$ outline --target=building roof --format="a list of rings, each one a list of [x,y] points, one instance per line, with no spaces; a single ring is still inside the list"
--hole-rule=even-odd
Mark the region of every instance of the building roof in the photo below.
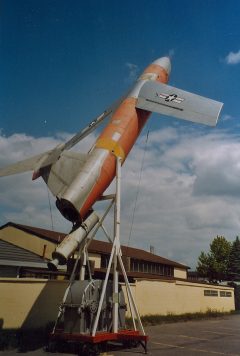
[[[190,267],[179,263],[162,257],[140,249],[125,246],[121,245],[123,256],[155,263],[159,263],[172,266],[187,269]],[[19,224],[11,222],[8,223],[0,227],[0,230],[4,229],[4,228],[9,226],[14,227],[27,233],[35,235],[46,240],[57,244],[61,242],[67,234],[62,233],[40,228],[24,225]],[[112,247],[110,243],[98,240],[92,240],[90,244],[88,249],[90,253],[94,253],[109,254]]]
[[[29,226],[15,223],[11,222],[9,222],[4,225],[0,227],[0,231],[1,230],[9,226],[14,227],[27,233],[32,234],[33,234],[46,240],[52,242],[56,243],[60,243],[64,238],[66,235],[66,234],[45,229]]]
[[[183,268],[188,268],[187,266],[171,260],[162,257],[151,253],[141,249],[129,247],[121,245],[122,253],[123,256],[130,257],[134,259],[137,259],[155,263],[159,263],[176,267]],[[110,243],[97,240],[93,240],[90,245],[89,248],[89,252],[94,252],[98,253],[107,254],[111,253],[111,249],[112,247]]]
[[[36,254],[25,249],[8,242],[0,239],[0,265],[4,265],[8,264],[9,265],[16,264],[20,266],[21,265],[36,266],[42,266],[46,265],[46,260]]]

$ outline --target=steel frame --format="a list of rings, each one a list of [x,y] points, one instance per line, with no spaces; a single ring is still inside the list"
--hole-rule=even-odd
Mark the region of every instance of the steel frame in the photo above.
[[[60,309],[53,331],[50,336],[50,340],[60,340],[80,342],[95,344],[108,341],[119,341],[125,343],[130,342],[140,343],[147,353],[147,343],[148,337],[145,333],[138,310],[137,306],[134,299],[122,259],[122,254],[120,242],[120,231],[121,187],[121,158],[116,156],[116,194],[103,197],[101,200],[110,199],[110,203],[102,217],[99,221],[91,235],[83,251],[82,257],[86,261],[84,262],[80,272],[81,281],[84,277],[88,257],[87,250],[89,244],[95,235],[98,229],[101,227],[106,237],[112,244],[112,248],[100,297],[98,308],[92,329],[89,335],[78,333],[69,334],[57,329],[57,325],[62,315],[62,310]],[[112,332],[97,332],[97,328],[109,277],[112,265],[113,267],[113,301],[112,324]],[[120,268],[123,276],[134,329],[135,330],[118,330],[118,312],[119,308],[118,293],[119,276],[118,265]],[[103,224],[103,221],[114,204],[114,237],[112,241],[109,235]],[[82,255],[78,254],[70,279],[69,284],[63,299],[63,303],[65,302],[75,276],[77,264],[81,256]]]

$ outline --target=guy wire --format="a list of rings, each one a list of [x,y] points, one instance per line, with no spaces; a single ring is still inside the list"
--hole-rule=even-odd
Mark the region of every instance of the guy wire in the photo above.
[[[50,199],[49,191],[47,187],[46,186],[48,197],[48,201],[49,205],[50,215],[51,223],[52,231],[54,231],[53,220],[52,211]]]
[[[130,241],[132,234],[133,226],[135,217],[135,213],[138,199],[140,188],[140,186],[142,175],[144,163],[146,150],[147,148],[148,139],[150,130],[148,129],[146,137],[144,146],[144,150],[141,165],[140,170],[138,183],[137,187],[137,191],[135,201],[133,210],[132,217],[131,225],[129,235],[127,247],[129,247]]]

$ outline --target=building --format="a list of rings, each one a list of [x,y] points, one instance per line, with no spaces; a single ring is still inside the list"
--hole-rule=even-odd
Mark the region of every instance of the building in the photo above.
[[[0,239],[0,277],[24,277],[24,272],[22,271],[26,268],[33,268],[37,270],[46,268],[46,260],[38,255],[27,250],[19,247],[13,244],[6,241]]]
[[[66,234],[10,222],[0,227],[0,240],[2,245],[6,247],[0,251],[0,276],[23,277],[33,277],[37,278],[42,277],[43,273],[51,279],[54,275],[47,268],[47,262],[51,259],[52,253],[58,244],[63,240]],[[122,246],[122,251],[125,268],[130,278],[149,278],[153,279],[160,278],[176,278],[187,279],[187,266],[170,260],[140,249],[130,247]],[[97,278],[102,278],[105,273],[111,252],[111,244],[107,242],[97,240],[93,240],[90,244],[88,250],[90,262],[92,260],[93,272]],[[13,262],[16,268],[14,272],[10,273]],[[7,261],[9,261],[9,271],[7,271]],[[5,268],[2,268],[3,261]]]
[[[66,265],[60,272],[50,272],[47,268],[47,263],[51,258],[52,253],[65,236],[65,234],[10,222],[0,227],[0,321],[4,328],[35,327],[44,326],[47,322],[55,320],[60,302],[68,285],[69,272]],[[229,287],[192,282],[187,279],[187,266],[139,249],[122,246],[123,260],[140,315],[155,314],[159,315],[204,312],[210,309],[221,311],[227,311],[234,310],[234,294],[233,289]],[[111,244],[103,241],[93,240],[90,245],[88,251],[94,278],[104,278],[111,249]]]

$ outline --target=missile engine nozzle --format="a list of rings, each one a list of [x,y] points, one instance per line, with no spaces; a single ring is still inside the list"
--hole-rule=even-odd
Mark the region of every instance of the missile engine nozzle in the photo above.
[[[58,269],[59,264],[59,260],[58,259],[54,259],[50,261],[50,263],[49,261],[47,265],[49,270],[52,271],[57,271]]]

